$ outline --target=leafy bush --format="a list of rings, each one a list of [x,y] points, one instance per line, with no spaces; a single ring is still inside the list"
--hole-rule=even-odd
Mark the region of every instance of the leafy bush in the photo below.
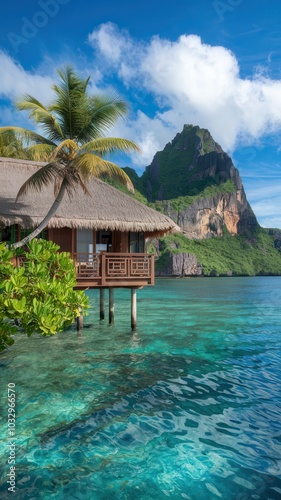
[[[80,312],[84,314],[88,306],[88,300],[83,291],[73,291],[76,281],[74,264],[68,253],[64,252],[58,253],[59,246],[50,241],[33,239],[28,246],[28,250],[24,254],[24,265],[20,267],[14,267],[10,259],[15,258],[14,252],[6,248],[4,243],[0,243],[0,350],[4,349],[9,345],[13,344],[12,334],[22,331],[29,336],[34,332],[38,332],[44,335],[53,335],[71,325]]]

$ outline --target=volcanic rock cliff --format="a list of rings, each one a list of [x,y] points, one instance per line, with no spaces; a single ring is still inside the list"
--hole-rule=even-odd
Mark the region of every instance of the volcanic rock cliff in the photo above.
[[[162,152],[157,152],[152,162],[146,169],[141,179],[142,191],[150,202],[156,202],[156,208],[161,209],[178,222],[184,233],[188,238],[195,239],[208,238],[214,235],[222,235],[224,225],[232,235],[253,232],[258,225],[256,218],[247,200],[240,176],[231,159],[213,139],[208,130],[201,129],[197,126],[185,125],[182,132],[177,134],[171,143],[167,144]]]
[[[281,275],[281,231],[276,229],[264,229],[260,227],[246,197],[240,176],[231,159],[214,140],[208,130],[186,124],[183,129],[163,150],[156,153],[151,163],[140,178],[133,169],[125,169],[136,187],[154,208],[170,216],[182,228],[182,233],[167,236],[161,239],[150,242],[150,251],[156,253],[156,276],[191,276],[274,275]]]

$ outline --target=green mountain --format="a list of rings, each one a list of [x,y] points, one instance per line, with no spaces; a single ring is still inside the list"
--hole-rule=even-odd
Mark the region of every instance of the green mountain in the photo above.
[[[151,164],[145,170],[140,178],[133,169],[126,168],[125,170],[132,180],[138,192],[138,198],[147,201],[151,206],[172,218],[181,228],[181,234],[167,236],[159,241],[154,241],[149,248],[157,252],[156,272],[160,275],[173,275],[177,276],[196,275],[253,275],[258,274],[281,275],[281,231],[276,229],[264,229],[260,227],[248,202],[239,173],[231,159],[214,140],[208,130],[186,124],[183,129],[163,150],[156,153]]]

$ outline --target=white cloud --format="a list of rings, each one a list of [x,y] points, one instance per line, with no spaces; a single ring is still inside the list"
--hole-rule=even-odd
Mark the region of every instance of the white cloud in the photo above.
[[[249,143],[256,140],[264,134],[274,132],[281,129],[281,82],[264,77],[260,72],[247,79],[240,78],[238,62],[234,54],[226,48],[204,44],[198,35],[182,35],[176,42],[155,37],[148,42],[142,43],[134,40],[111,23],[102,25],[88,37],[96,52],[96,57],[101,56],[103,63],[114,64],[116,74],[127,87],[142,89],[152,94],[160,109],[155,117],[146,117],[146,124],[149,135],[145,145],[143,159],[147,161],[148,144],[158,144],[163,148],[167,136],[172,139],[175,130],[180,131],[184,123],[192,123],[209,129],[215,140],[221,144],[224,149],[231,153],[238,144]],[[135,139],[139,138],[139,143],[143,142],[143,136],[139,136],[140,124],[145,119],[139,112],[131,128],[135,130]]]
[[[134,48],[129,35],[127,31],[125,30],[120,31],[120,35],[116,36],[116,28],[114,24],[110,22],[102,24],[98,30],[94,30],[89,36],[88,38],[91,45],[101,51],[103,55],[110,63],[114,65],[118,65],[122,59],[124,51],[129,52],[130,48]]]
[[[18,99],[27,94],[34,96],[44,104],[48,104],[54,96],[53,92],[51,88],[57,79],[57,76],[54,71],[53,67],[63,67],[66,63],[55,65],[53,60],[45,57],[37,70],[27,71],[16,61],[6,53],[0,50],[0,65],[1,69],[0,90],[0,101],[4,102],[0,109],[0,126],[13,125],[21,126],[29,128],[34,128],[34,126],[27,117],[27,113],[22,113],[15,110],[9,103],[13,103]],[[89,92],[95,94],[100,92],[96,84],[101,81],[101,74],[98,68],[89,71],[84,66],[82,73],[87,77],[91,74],[91,79],[89,83]],[[40,133],[40,128],[35,127]]]
[[[53,79],[49,76],[44,76],[39,72],[31,72],[25,71],[23,67],[4,52],[0,50],[0,65],[1,69],[0,90],[0,99],[3,103],[0,109],[0,126],[15,125],[29,128],[33,128],[27,117],[27,113],[20,113],[12,107],[8,105],[9,101],[13,103],[24,95],[27,94],[33,95],[44,103],[48,102],[52,98],[51,84],[53,83]]]
[[[41,99],[46,103],[46,99],[51,99],[51,93],[50,86],[53,81],[49,76],[43,76],[40,74],[25,71],[21,65],[17,63],[8,55],[4,52],[0,50],[0,65],[1,69],[0,90],[0,98],[5,99],[13,100],[27,93],[34,95],[40,100]]]
[[[176,42],[155,37],[147,42],[137,42],[113,25],[102,24],[90,37],[97,58],[101,57],[103,65],[108,62],[112,70],[112,55],[106,56],[110,46],[119,49],[114,52],[114,73],[130,91],[148,92],[158,106],[154,114],[149,116],[139,109],[131,121],[117,129],[120,134],[134,139],[142,148],[142,155],[133,158],[134,165],[139,168],[149,164],[155,154],[180,131],[185,123],[191,123],[209,129],[214,138],[230,155],[237,146],[247,146],[245,159],[242,163],[245,174],[244,184],[248,198],[261,225],[268,227],[281,227],[281,217],[280,213],[281,199],[280,170],[279,166],[267,165],[266,169],[259,167],[259,153],[253,146],[261,142],[263,135],[281,131],[281,80],[272,80],[259,68],[251,78],[240,77],[238,62],[234,54],[226,48],[204,44],[197,35],[182,35]],[[100,40],[106,39],[106,51]]]
[[[111,134],[112,136],[125,137],[136,142],[140,148],[142,153],[133,154],[132,161],[134,166],[142,171],[144,167],[150,164],[151,160],[156,152],[162,149],[163,145],[171,141],[178,131],[176,128],[173,129],[165,127],[163,120],[156,115],[153,119],[149,118],[146,114],[139,110],[136,114],[135,120],[131,120],[119,121],[116,126],[112,129]]]

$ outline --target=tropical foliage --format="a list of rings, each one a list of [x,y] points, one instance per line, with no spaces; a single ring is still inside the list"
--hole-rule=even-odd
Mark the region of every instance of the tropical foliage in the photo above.
[[[263,228],[259,228],[252,234],[251,239],[242,235],[231,236],[225,227],[223,236],[199,240],[192,240],[187,238],[182,234],[166,236],[160,240],[159,246],[160,248],[159,257],[156,262],[156,271],[164,272],[170,253],[187,253],[195,255],[197,259],[203,267],[204,276],[233,275],[281,275],[281,252],[274,248],[273,239]],[[155,250],[151,247],[150,251]]]
[[[16,131],[8,129],[0,133],[0,157],[23,159],[24,160],[31,160],[48,161],[50,155],[46,150],[45,154],[41,150],[40,154],[28,147],[27,141],[17,135]]]
[[[24,253],[25,263],[23,267],[14,267],[11,260],[15,252],[7,249],[4,243],[0,243],[0,351],[14,343],[12,335],[20,331],[30,336],[33,332],[38,332],[45,336],[56,334],[72,324],[76,317],[81,313],[85,314],[88,307],[88,299],[83,291],[72,290],[76,283],[74,264],[69,254],[64,252],[58,253],[59,246],[51,242],[35,239],[28,244],[28,251]]]
[[[0,136],[6,145],[4,134],[12,133],[18,144],[22,145],[28,157],[38,160],[44,160],[49,159],[47,164],[34,173],[20,188],[17,198],[23,196],[29,191],[40,192],[44,187],[53,184],[55,193],[55,200],[47,215],[35,231],[14,246],[16,248],[25,244],[39,234],[56,212],[66,192],[70,196],[75,195],[75,189],[79,186],[87,193],[87,182],[94,176],[101,176],[106,174],[124,184],[133,192],[133,185],[127,174],[114,163],[107,159],[107,155],[119,151],[125,152],[138,151],[136,144],[129,140],[120,138],[109,138],[105,136],[109,128],[113,126],[119,118],[124,118],[128,111],[128,106],[117,94],[102,96],[91,95],[88,90],[89,78],[85,79],[79,77],[71,66],[57,70],[60,82],[52,87],[54,98],[51,104],[45,106],[33,96],[27,95],[15,104],[18,110],[29,112],[29,117],[41,128],[44,135],[19,127],[0,127]]]
[[[13,130],[8,130],[0,134],[0,157],[8,157],[25,159],[29,159],[27,150],[24,145],[22,140],[17,139],[16,135]]]

